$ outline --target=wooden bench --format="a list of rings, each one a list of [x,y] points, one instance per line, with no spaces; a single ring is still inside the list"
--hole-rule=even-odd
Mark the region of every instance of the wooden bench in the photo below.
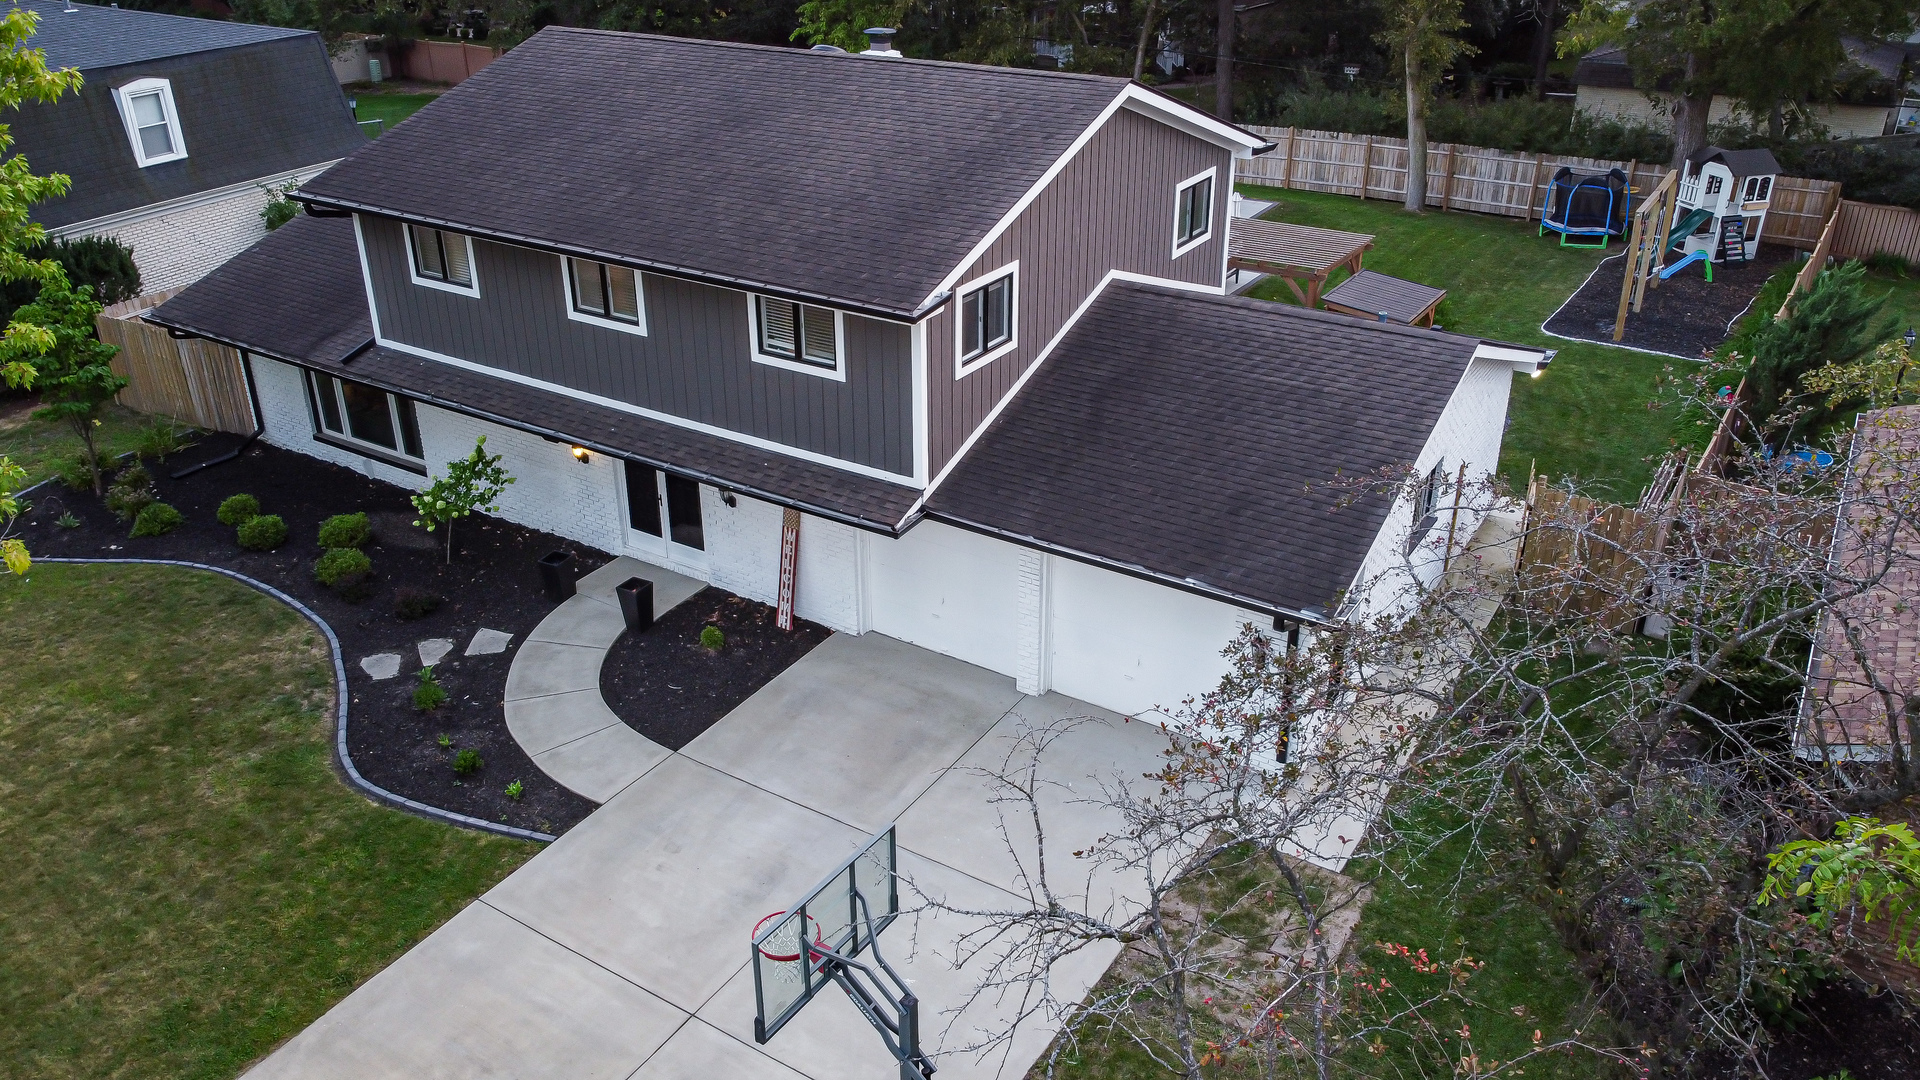
[[[1446,295],[1446,291],[1367,270],[1361,270],[1324,295],[1324,307],[1328,310],[1367,319],[1384,319],[1412,326],[1432,326],[1437,307]]]

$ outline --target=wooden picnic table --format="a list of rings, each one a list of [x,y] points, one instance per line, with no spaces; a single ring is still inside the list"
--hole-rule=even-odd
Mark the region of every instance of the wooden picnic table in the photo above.
[[[1334,270],[1343,268],[1356,273],[1360,271],[1364,253],[1373,246],[1373,235],[1315,228],[1255,218],[1232,221],[1229,248],[1229,267],[1234,270],[1249,270],[1281,277],[1306,307],[1317,306],[1328,278]],[[1306,281],[1304,292],[1299,282]]]
[[[1437,305],[1447,296],[1444,290],[1362,269],[1325,294],[1323,302],[1327,310],[1367,319],[1384,318],[1411,326],[1432,326]]]

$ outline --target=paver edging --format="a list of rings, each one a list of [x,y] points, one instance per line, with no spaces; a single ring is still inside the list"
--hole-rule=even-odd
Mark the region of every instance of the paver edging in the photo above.
[[[213,572],[243,583],[289,606],[320,630],[328,642],[334,671],[336,698],[336,736],[333,753],[351,785],[373,801],[388,803],[420,815],[459,826],[544,843],[558,839],[552,835],[501,824],[439,808],[393,793],[367,780],[354,765],[347,744],[348,706],[348,687],[342,650],[337,636],[329,624],[314,611],[295,598],[268,584],[235,571],[215,565],[179,560],[128,558],[81,558],[47,557],[33,560],[42,563],[89,564],[129,564],[173,566]]]

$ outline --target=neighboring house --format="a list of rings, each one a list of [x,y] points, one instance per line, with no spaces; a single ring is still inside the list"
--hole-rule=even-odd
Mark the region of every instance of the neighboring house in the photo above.
[[[184,287],[264,236],[262,213],[271,187],[304,182],[365,143],[332,73],[321,37],[312,32],[45,0],[15,0],[40,16],[31,45],[44,51],[49,66],[81,70],[84,87],[51,103],[27,102],[9,119],[16,148],[36,173],[65,173],[73,180],[68,195],[35,205],[32,216],[55,238],[106,235],[130,245],[147,292]]]
[[[1835,139],[1874,137],[1895,133],[1901,122],[1903,100],[1920,89],[1910,82],[1916,46],[1911,43],[1877,43],[1848,38],[1844,43],[1849,61],[1847,74],[1854,86],[1837,101],[1811,104],[1809,112]],[[1638,86],[1623,49],[1610,46],[1582,56],[1576,68],[1576,109],[1592,115],[1664,126],[1670,120],[1672,95],[1664,89]],[[1724,95],[1715,95],[1709,111],[1709,124],[1721,124],[1746,111],[1737,102]],[[1764,129],[1768,118],[1748,116],[1747,121]]]
[[[797,613],[846,633],[880,632],[1112,709],[1135,714],[1210,689],[1226,668],[1220,651],[1247,621],[1280,633],[1386,597],[1348,595],[1399,560],[1417,512],[1427,539],[1477,524],[1445,512],[1462,464],[1471,477],[1495,467],[1513,372],[1537,370],[1545,353],[1225,295],[1229,187],[1235,161],[1268,148],[1260,138],[1123,79],[549,27],[302,190],[309,212],[147,318],[245,351],[260,400],[265,440],[412,487],[485,437],[518,481],[502,498],[501,515],[601,549],[656,562],[765,602],[780,589],[783,520],[798,524]],[[1430,479],[1416,499],[1344,489],[1339,482],[1410,464]]]

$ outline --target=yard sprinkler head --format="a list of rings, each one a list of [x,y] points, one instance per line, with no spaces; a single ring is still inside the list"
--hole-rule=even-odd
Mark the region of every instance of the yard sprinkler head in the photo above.
[[[590,452],[584,446],[574,445],[570,451],[575,460],[583,464],[590,463]]]

